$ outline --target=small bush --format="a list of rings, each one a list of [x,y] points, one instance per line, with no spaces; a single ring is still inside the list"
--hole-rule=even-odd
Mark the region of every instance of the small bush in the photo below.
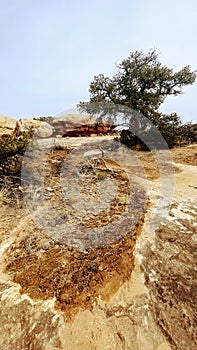
[[[120,142],[128,147],[132,149],[139,150],[148,150],[147,146],[135,135],[129,130],[122,130],[120,134],[120,138],[119,139],[115,138],[115,140]]]
[[[179,143],[180,145],[184,145],[192,143],[196,143],[197,141],[197,123],[193,124],[191,123],[187,123],[185,124],[180,126],[178,130],[179,134]]]
[[[99,181],[103,181],[102,180],[106,179],[107,175],[106,177],[106,173],[100,171],[100,172],[97,173],[97,178]]]
[[[98,169],[93,169],[93,173],[99,181],[101,181],[107,178],[107,176],[106,172]]]
[[[23,155],[28,145],[31,140],[32,134],[34,132],[30,131],[26,131],[28,132],[24,132],[21,136],[18,136],[18,137],[14,135],[6,136],[3,135],[0,139],[0,159],[4,159],[10,156],[17,154]]]
[[[166,142],[169,148],[171,148],[177,145],[177,143],[178,145],[179,135],[178,127],[160,123],[160,126],[157,128],[162,137],[158,137],[158,135],[159,134],[155,133],[155,130],[145,131],[142,135],[144,142],[137,136],[133,134],[130,130],[122,130],[120,134],[120,142],[128,146],[129,148],[137,150],[141,150],[145,151],[149,150],[148,146],[151,148],[155,148],[160,149],[165,148],[165,143]],[[165,142],[164,143],[163,138],[165,141]]]

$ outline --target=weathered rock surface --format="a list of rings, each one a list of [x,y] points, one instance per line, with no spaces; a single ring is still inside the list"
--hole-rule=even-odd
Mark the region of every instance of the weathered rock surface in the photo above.
[[[196,266],[197,256],[197,244],[196,225],[195,220],[197,216],[197,208],[196,203],[191,201],[180,204],[176,203],[172,205],[168,218],[164,219],[159,228],[157,229],[154,244],[148,244],[142,250],[143,260],[142,269],[145,276],[145,284],[149,290],[150,300],[150,308],[158,325],[160,326],[165,336],[170,342],[173,349],[181,349],[179,350],[189,349],[193,350],[197,348],[197,270]]]
[[[53,127],[48,123],[44,121],[36,120],[22,119],[20,120],[19,121],[19,134],[23,134],[23,133],[28,131],[33,130],[35,131],[35,135],[42,138],[46,138],[52,136],[53,132]]]
[[[174,175],[175,182],[173,200],[167,215],[164,207],[160,207],[159,216],[154,216],[155,205],[161,196],[159,174],[153,174],[152,169],[147,194],[150,198],[150,204],[145,215],[143,227],[139,225],[136,231],[111,245],[97,249],[92,249],[88,252],[81,252],[75,247],[68,247],[53,240],[37,227],[25,208],[13,210],[3,205],[0,215],[0,295],[1,299],[0,320],[0,349],[65,350],[122,349],[147,350],[196,350],[196,239],[196,170],[194,166],[175,164],[180,168]],[[46,174],[51,166],[53,177],[46,176],[44,193],[57,211],[64,216],[63,207],[67,205],[61,191],[61,182],[57,180],[64,157],[64,150],[50,155],[47,161]],[[89,201],[98,202],[97,183],[106,184],[97,169],[88,169],[87,173],[81,172],[79,187],[83,185],[83,176],[87,180],[83,187],[83,193]],[[118,205],[113,207],[115,215],[125,210],[127,202],[123,196],[127,190],[127,179],[122,173],[118,190],[121,194]],[[74,226],[77,218],[72,212],[78,208],[77,198],[71,198],[70,207],[67,211]],[[149,161],[144,163],[148,170],[155,165]],[[86,222],[95,226],[95,219],[89,217]],[[180,163],[183,148],[175,158]],[[100,178],[100,182],[92,181],[92,173],[96,177]],[[105,177],[112,176],[109,170],[105,170]],[[166,178],[172,168],[166,166]],[[149,157],[145,153],[145,161]],[[119,181],[117,176],[113,181]],[[189,157],[189,162],[194,158]]]
[[[0,116],[0,137],[4,135],[7,136],[12,135],[16,135],[18,132],[19,127],[18,122],[18,121],[12,118],[4,116]]]
[[[46,138],[52,136],[54,130],[52,126],[48,123],[44,121],[36,120],[25,119],[21,119],[18,121],[12,118],[7,117],[3,116],[0,116],[0,137],[4,135],[7,136],[13,135],[17,136],[21,135],[25,132],[31,131],[29,130],[35,131],[35,135],[42,138]]]
[[[81,136],[85,136],[103,134],[103,135],[108,134],[116,127],[116,125],[107,121],[103,121],[102,123],[98,123],[96,117],[91,117],[87,115],[81,115],[70,114],[60,117],[50,117],[50,123],[46,121],[37,119],[33,119],[33,120],[25,118],[21,119],[18,121],[12,118],[0,116],[0,137],[3,135],[22,135],[23,133],[31,130],[34,131],[35,136],[42,138],[47,138],[53,136],[72,136],[76,137]]]
[[[52,123],[54,127],[56,135],[60,135],[64,137],[69,136],[88,136],[93,134],[95,135],[102,134],[104,135],[109,133],[117,126],[113,123],[108,122],[110,121],[103,120],[102,123],[98,123],[97,118],[95,117],[91,117],[87,115],[79,114],[77,115],[73,114],[69,114],[64,116],[54,118]]]

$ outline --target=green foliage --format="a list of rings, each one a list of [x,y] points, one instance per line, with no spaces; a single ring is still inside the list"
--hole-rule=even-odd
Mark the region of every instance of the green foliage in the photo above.
[[[197,123],[193,124],[190,122],[179,126],[178,130],[178,134],[179,144],[197,143]]]
[[[82,108],[86,108],[90,103],[108,101],[123,105],[143,113],[146,116],[151,116],[151,113],[157,111],[159,107],[164,101],[167,96],[174,95],[178,95],[182,93],[182,87],[194,83],[196,78],[196,72],[191,72],[189,66],[184,67],[179,72],[174,73],[172,69],[162,65],[158,60],[158,55],[155,50],[150,50],[147,55],[137,51],[131,54],[128,58],[124,60],[117,66],[119,72],[111,79],[101,74],[94,77],[94,81],[90,85],[89,91],[91,95],[89,102],[82,102],[78,105]]]
[[[106,172],[102,171],[103,170],[93,169],[93,173],[97,178],[100,182],[101,181],[107,178],[107,176]]]
[[[3,135],[0,139],[0,159],[4,159],[10,156],[17,154],[23,155],[31,139],[32,135],[32,131],[27,131],[29,132],[25,132],[20,136],[18,136],[18,137],[14,135],[6,136]]]
[[[150,50],[146,55],[138,51],[131,53],[129,57],[117,65],[118,72],[112,78],[106,77],[102,74],[95,76],[89,87],[90,97],[89,102],[80,102],[78,106],[81,110],[91,114],[95,114],[99,113],[105,115],[109,118],[115,118],[115,108],[110,103],[116,106],[123,106],[138,112],[147,118],[158,128],[170,147],[176,144],[177,140],[177,129],[180,122],[178,116],[174,113],[167,115],[160,113],[158,109],[168,96],[172,95],[176,96],[181,94],[183,87],[194,83],[196,78],[196,72],[192,72],[189,65],[185,66],[179,72],[174,72],[173,69],[164,66],[159,62],[156,50]],[[131,135],[127,132],[121,132],[122,140],[133,143],[139,142],[138,138]],[[125,117],[129,130],[134,130],[133,125],[136,121],[134,114],[130,113]],[[142,132],[147,132],[147,125],[142,118],[139,124]]]
[[[147,150],[147,148],[145,144],[135,135],[129,130],[122,130],[120,136],[119,141],[129,147],[135,149]],[[118,140],[117,137],[116,140]]]

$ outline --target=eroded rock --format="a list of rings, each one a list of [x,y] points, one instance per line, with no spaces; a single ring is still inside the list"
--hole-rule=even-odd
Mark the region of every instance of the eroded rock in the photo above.
[[[18,121],[12,118],[5,116],[0,116],[0,138],[1,136],[5,136],[16,135],[18,133],[19,127]]]
[[[170,342],[173,349],[180,350],[188,349],[193,350],[197,348],[197,270],[196,266],[197,256],[197,248],[196,241],[192,239],[196,231],[196,227],[194,219],[197,215],[197,206],[193,203],[187,202],[181,205],[173,204],[168,218],[165,219],[156,232],[155,242],[154,245],[147,245],[143,250],[143,262],[142,267],[145,277],[145,282],[150,294],[150,307],[157,322],[165,335]]]
[[[48,123],[44,121],[37,120],[21,119],[19,121],[19,134],[23,134],[23,133],[28,131],[33,130],[35,135],[42,138],[46,138],[52,136],[53,132],[53,127]]]

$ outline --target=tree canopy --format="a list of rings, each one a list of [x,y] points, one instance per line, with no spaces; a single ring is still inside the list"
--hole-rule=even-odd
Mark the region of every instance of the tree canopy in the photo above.
[[[139,112],[142,114],[156,125],[165,138],[167,130],[174,128],[178,125],[180,120],[176,113],[169,115],[165,115],[159,112],[159,108],[168,96],[172,95],[176,96],[181,94],[183,87],[194,83],[196,78],[196,72],[191,70],[189,64],[175,73],[172,68],[162,65],[158,58],[158,54],[156,50],[150,50],[147,54],[137,51],[130,54],[128,58],[124,60],[116,66],[117,72],[112,78],[106,77],[102,74],[95,76],[89,87],[90,99],[88,102],[79,102],[78,108],[91,114],[102,112],[104,115],[110,112],[106,107],[100,107],[111,103],[129,108]],[[132,124],[132,114],[128,118],[128,122]]]

